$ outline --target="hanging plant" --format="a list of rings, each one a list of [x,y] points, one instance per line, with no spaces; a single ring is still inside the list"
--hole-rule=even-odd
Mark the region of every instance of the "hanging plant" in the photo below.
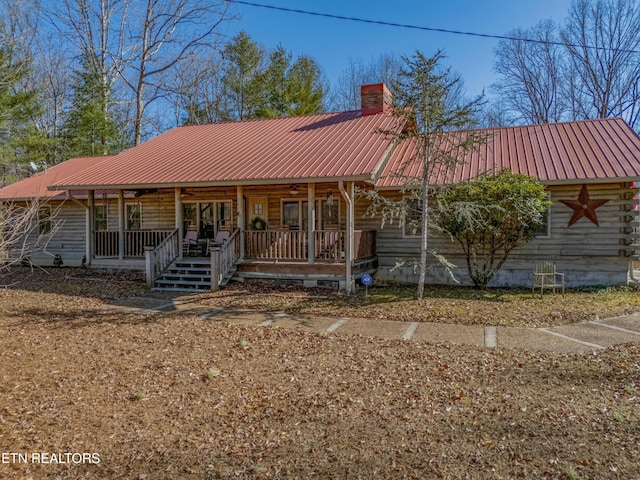
[[[249,226],[251,230],[255,230],[262,231],[266,230],[267,224],[265,220],[260,217],[256,216],[251,221]]]

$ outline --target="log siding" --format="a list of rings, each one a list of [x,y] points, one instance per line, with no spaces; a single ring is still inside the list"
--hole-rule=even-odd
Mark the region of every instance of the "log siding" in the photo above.
[[[599,227],[584,218],[570,227],[567,226],[573,211],[558,201],[562,199],[577,199],[582,184],[547,187],[552,203],[550,215],[550,236],[542,236],[514,250],[505,264],[492,281],[490,286],[530,286],[533,267],[538,261],[549,260],[555,262],[559,271],[566,273],[567,286],[606,285],[627,284],[631,259],[640,240],[637,224],[638,212],[634,208],[635,202],[632,197],[637,192],[625,183],[588,184],[590,199],[608,199],[607,203],[597,209]],[[396,267],[401,261],[414,262],[419,258],[419,237],[405,236],[397,222],[380,229],[380,218],[368,218],[364,216],[368,204],[362,199],[357,204],[356,216],[361,219],[356,228],[377,229],[377,248],[379,264],[378,278],[406,282],[417,282],[417,274],[412,266]],[[442,236],[430,235],[428,248],[435,250],[457,266],[454,270],[455,276],[462,285],[471,285],[466,268],[466,260],[458,243]],[[432,256],[427,279],[428,283],[456,284]],[[390,197],[399,197],[399,193],[390,193]]]

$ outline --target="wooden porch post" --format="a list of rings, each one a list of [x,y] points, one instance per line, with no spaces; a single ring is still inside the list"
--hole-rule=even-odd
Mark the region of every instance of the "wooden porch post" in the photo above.
[[[245,215],[243,185],[237,185],[237,227],[240,231],[239,230],[240,240],[240,244],[239,261],[243,260],[245,252],[245,237],[244,233],[245,227]]]
[[[355,237],[354,233],[355,227],[355,182],[347,182],[347,191],[350,198],[350,202],[348,205],[349,209],[347,213],[347,225],[348,247],[348,262],[351,271],[349,277],[350,286],[348,291],[353,292],[354,288],[352,269],[355,253]]]
[[[174,190],[175,217],[175,228],[178,229],[179,244],[178,247],[178,257],[181,261],[183,257],[182,253],[183,251],[182,245],[184,238],[185,234],[184,230],[183,213],[182,203],[181,198],[182,189],[179,187],[175,187]]]
[[[86,237],[85,254],[86,260],[85,265],[87,266],[91,265],[91,260],[93,255],[94,249],[94,240],[93,236],[94,228],[94,219],[95,211],[94,207],[95,203],[95,194],[94,190],[88,190],[87,204],[86,217]]]
[[[308,263],[313,265],[315,256],[315,241],[314,234],[316,222],[315,213],[315,183],[308,183],[308,232],[307,234],[308,238]]]
[[[339,188],[341,193],[345,200],[347,208],[346,228],[345,257],[345,290],[347,294],[351,294],[353,291],[352,264],[354,247],[354,200],[355,195],[354,182],[347,182],[347,186],[346,190],[343,181],[339,181]]]
[[[121,188],[118,192],[118,257],[120,260],[124,260],[125,246],[125,213],[124,196],[124,192]]]

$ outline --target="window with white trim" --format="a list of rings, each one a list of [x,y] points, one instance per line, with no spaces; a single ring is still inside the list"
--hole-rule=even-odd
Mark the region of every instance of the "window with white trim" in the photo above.
[[[546,211],[542,215],[542,222],[539,227],[535,234],[535,238],[551,238],[551,205],[549,205]],[[546,202],[550,200],[550,194],[547,194],[545,198]]]
[[[103,204],[101,205],[94,205],[94,227],[95,231],[108,231],[108,204]]]
[[[140,230],[142,229],[142,207],[141,203],[130,203],[126,205],[126,229],[131,231]]]

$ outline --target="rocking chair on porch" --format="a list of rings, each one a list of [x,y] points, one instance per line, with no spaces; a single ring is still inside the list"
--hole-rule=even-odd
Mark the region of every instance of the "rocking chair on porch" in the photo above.
[[[199,235],[197,231],[190,230],[186,234],[183,243],[183,255],[189,256],[192,252],[192,250],[196,252],[198,251],[198,239]]]
[[[216,247],[221,247],[230,237],[230,232],[227,230],[219,230],[214,241],[208,240],[206,250],[206,255],[210,255],[211,248]]]

